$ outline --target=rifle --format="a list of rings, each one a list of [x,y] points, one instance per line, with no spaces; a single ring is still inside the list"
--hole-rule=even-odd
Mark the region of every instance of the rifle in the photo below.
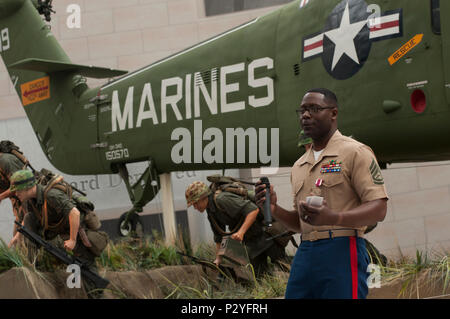
[[[186,254],[177,250],[177,254],[190,258],[192,261],[203,266],[205,266],[210,268],[214,270],[220,270],[220,266],[218,266],[211,262],[197,258],[197,257]]]
[[[273,236],[265,239],[267,240],[265,241],[270,241],[274,239],[285,237],[288,237],[296,233],[291,231],[287,230],[289,231],[284,231],[284,232]]]
[[[17,231],[24,235],[28,239],[39,247],[42,247],[49,253],[67,265],[75,264],[79,266],[81,271],[82,276],[88,279],[94,284],[96,288],[100,289],[104,289],[109,284],[109,280],[105,279],[89,269],[84,262],[82,262],[78,257],[71,256],[61,249],[56,247],[49,243],[33,232],[27,229],[27,228],[16,221],[14,222],[18,227]]]
[[[242,266],[241,264],[235,261],[224,256],[227,260],[232,262],[235,266],[227,265],[220,265],[218,266],[213,263],[209,261],[200,259],[196,257],[189,255],[179,251],[177,251],[178,254],[189,258],[195,263],[199,264],[203,267],[205,266],[218,272],[217,279],[220,283],[226,278],[233,280],[235,282],[246,281],[251,281],[251,279],[246,273],[246,272],[241,270]]]
[[[225,278],[223,277],[233,278],[232,273],[230,273],[230,270],[226,267],[221,265],[217,266],[217,265],[209,261],[200,259],[194,256],[189,255],[179,251],[177,251],[178,254],[189,258],[195,263],[199,264],[203,267],[205,266],[215,271],[219,272],[217,280],[221,281]]]
[[[274,239],[280,238],[287,237],[291,236],[295,234],[296,233],[288,230],[284,232],[273,236],[266,239],[266,241],[270,241]],[[294,238],[291,238],[291,241],[294,247],[298,248],[298,244],[296,242]]]

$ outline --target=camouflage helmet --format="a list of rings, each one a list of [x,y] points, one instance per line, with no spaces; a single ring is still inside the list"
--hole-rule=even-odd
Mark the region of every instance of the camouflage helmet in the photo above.
[[[299,141],[297,146],[300,147],[313,143],[313,142],[312,138],[305,135],[304,130],[302,130],[299,135]]]
[[[28,170],[19,170],[12,175],[10,179],[10,185],[11,183],[10,190],[11,192],[18,191],[27,190],[31,188],[37,184],[36,178],[32,172]]]
[[[195,181],[188,186],[185,193],[187,204],[188,208],[202,198],[210,194],[211,192],[210,188],[204,183],[200,181]]]

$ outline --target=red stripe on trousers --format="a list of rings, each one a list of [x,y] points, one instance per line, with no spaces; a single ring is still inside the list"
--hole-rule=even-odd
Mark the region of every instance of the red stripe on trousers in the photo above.
[[[356,241],[356,237],[352,236],[354,237],[349,237],[350,245],[350,261],[351,265],[352,285],[352,299],[358,299],[358,261],[357,252]]]

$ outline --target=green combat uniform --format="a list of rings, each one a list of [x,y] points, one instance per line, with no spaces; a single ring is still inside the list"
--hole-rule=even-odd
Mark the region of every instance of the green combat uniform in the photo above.
[[[70,230],[69,215],[73,208],[77,208],[80,212],[80,221],[76,244],[72,252],[77,257],[89,267],[93,270],[96,268],[95,262],[95,258],[99,256],[108,243],[108,237],[106,233],[99,230],[100,226],[100,222],[93,211],[93,205],[81,196],[69,198],[68,194],[58,188],[52,188],[46,189],[44,185],[37,184],[33,174],[28,171],[17,171],[11,178],[11,191],[17,191],[30,189],[36,184],[36,197],[29,199],[25,204],[27,212],[24,219],[24,224],[28,229],[41,236],[46,240],[51,240],[55,238],[59,235],[62,240],[68,240],[70,237]],[[88,291],[91,287],[88,282],[84,282]]]
[[[13,173],[23,169],[25,165],[18,157],[12,154],[6,153],[0,153],[0,194],[6,191],[10,188],[10,179]],[[24,217],[24,210],[22,209],[20,201],[13,195],[10,199],[12,204],[13,210],[16,219],[20,224]],[[17,231],[14,224],[14,236]]]
[[[18,158],[15,155],[7,153],[0,153],[0,178],[1,176],[0,191],[1,193],[9,189],[10,185],[10,180],[9,180],[13,173],[24,168],[24,163]]]
[[[214,236],[214,241],[219,244],[222,240],[223,236],[227,224],[231,231],[237,231],[247,215],[258,208],[255,203],[236,194],[228,192],[220,192],[214,200],[214,194],[209,194],[207,211],[208,217]],[[254,268],[257,275],[260,275],[268,270],[267,257],[270,257],[272,262],[285,257],[284,248],[280,246],[273,240],[266,240],[271,236],[263,230],[262,215],[259,213],[257,218],[244,235],[243,242],[247,249],[249,259]]]
[[[76,207],[75,203],[62,191],[58,189],[50,189],[47,194],[48,229],[45,231],[44,220],[44,187],[41,185],[37,185],[37,197],[28,201],[26,206],[27,212],[24,225],[37,234],[43,234],[44,239],[51,240],[59,235],[64,240],[68,240],[70,235],[69,212]],[[82,243],[81,236],[78,235],[76,245],[73,251],[74,255],[78,257],[89,264],[94,264],[95,254]],[[84,214],[80,210],[80,228],[85,227],[84,222]]]
[[[299,141],[297,146],[300,147],[305,147],[305,145],[312,144],[313,142],[312,138],[309,137],[305,135],[303,130],[302,130],[299,135]]]
[[[185,195],[188,207],[197,203],[208,196],[208,203],[206,209],[211,227],[214,234],[214,240],[216,244],[220,244],[224,236],[229,235],[239,230],[247,215],[252,212],[258,209],[255,203],[231,192],[223,191],[217,194],[213,194],[210,188],[202,182],[197,181],[190,184],[186,190]],[[267,256],[274,262],[286,256],[284,248],[272,239],[266,240],[271,236],[263,230],[262,218],[262,214],[258,214],[256,220],[248,229],[243,238],[243,242],[247,249],[248,256],[257,276],[261,275],[268,270]],[[226,232],[226,226],[230,228],[230,232]]]

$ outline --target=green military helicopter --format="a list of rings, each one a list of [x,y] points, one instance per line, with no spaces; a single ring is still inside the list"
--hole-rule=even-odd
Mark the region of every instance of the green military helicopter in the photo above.
[[[44,153],[55,167],[68,174],[104,174],[119,173],[125,182],[133,207],[127,215],[137,213],[158,193],[158,174],[174,171],[270,166],[289,166],[302,154],[297,146],[300,127],[295,112],[305,91],[314,87],[325,87],[335,91],[340,100],[340,131],[372,146],[382,166],[394,162],[446,160],[450,158],[450,106],[450,41],[450,20],[440,17],[441,13],[450,12],[450,1],[428,0],[306,0],[294,1],[269,14],[262,16],[134,72],[73,64],[57,42],[41,14],[49,21],[51,17],[51,1],[23,0],[0,0],[0,43],[1,55]],[[134,185],[129,184],[126,163],[148,161],[148,168]],[[90,88],[86,85],[86,77],[114,79],[100,87]]]

